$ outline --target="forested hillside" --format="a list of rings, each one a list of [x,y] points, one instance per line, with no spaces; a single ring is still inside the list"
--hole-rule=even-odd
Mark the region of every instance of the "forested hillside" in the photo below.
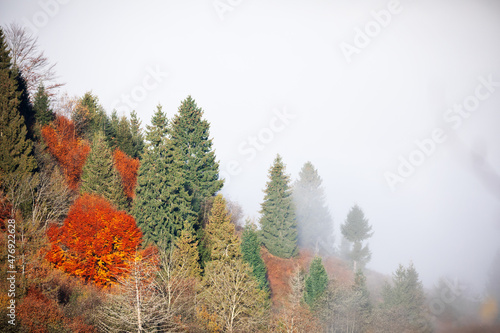
[[[285,159],[279,155],[269,162],[268,181],[261,186],[264,191],[259,219],[242,221],[237,203],[228,201],[221,193],[224,185],[209,122],[194,96],[186,96],[175,110],[165,110],[158,105],[148,125],[143,127],[137,113],[123,114],[102,108],[98,96],[90,92],[73,99],[62,99],[27,67],[17,67],[4,32],[0,29],[0,245],[0,332],[428,332],[449,328],[446,324],[464,315],[461,309],[445,308],[447,317],[434,315],[429,306],[429,293],[424,289],[415,266],[411,262],[395,267],[391,278],[366,269],[372,254],[368,245],[370,237],[377,231],[359,205],[353,204],[344,221],[337,221],[341,231],[337,236],[319,172],[308,160],[296,178],[287,173]],[[496,295],[492,293],[491,298],[467,312],[472,322],[488,330],[499,318]]]

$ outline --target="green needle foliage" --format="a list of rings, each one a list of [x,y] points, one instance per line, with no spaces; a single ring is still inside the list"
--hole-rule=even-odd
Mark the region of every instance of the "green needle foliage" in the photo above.
[[[260,253],[260,243],[257,230],[255,224],[247,223],[243,231],[242,235],[241,246],[242,256],[243,260],[249,264],[252,270],[253,275],[258,282],[260,289],[267,292],[269,291],[269,283],[267,279],[267,269],[263,260]]]
[[[295,208],[292,201],[290,183],[290,177],[285,174],[285,166],[279,154],[275,160],[269,171],[269,180],[266,185],[264,201],[261,205],[261,215],[260,223],[262,228],[261,235],[261,240],[263,244],[269,251],[273,255],[284,258],[289,258],[296,255],[298,251],[297,246],[297,234],[295,212]]]
[[[36,122],[41,126],[47,125],[55,119],[55,115],[51,108],[50,109],[49,97],[45,91],[43,84],[41,84],[38,88],[37,92],[34,98],[33,107],[35,114]]]
[[[327,288],[328,284],[328,276],[324,267],[322,261],[321,257],[315,257],[312,261],[310,266],[309,273],[305,281],[304,300],[310,307],[314,307],[314,306],[318,300],[323,294]]]
[[[202,109],[198,107],[192,98],[189,95],[181,104],[173,120],[170,135],[174,145],[178,147],[180,151],[180,158],[183,162],[183,166],[189,189],[193,196],[193,210],[198,213],[200,212],[202,203],[205,199],[211,197],[221,189],[223,185],[223,181],[219,179],[219,164],[216,160],[215,153],[212,147],[212,141],[209,137],[209,129],[210,125],[207,120],[202,119],[203,115]]]
[[[19,94],[16,90],[16,81],[15,74],[11,69],[11,63],[2,28],[0,31],[0,181],[4,187],[7,187],[9,182],[35,171],[37,164],[33,154],[33,146],[32,141],[27,138],[27,129],[24,120],[19,111],[20,102],[19,99]]]
[[[168,125],[166,116],[159,105],[151,121],[152,125],[147,127],[147,145],[144,151],[138,173],[138,184],[136,188],[136,198],[134,202],[133,214],[143,233],[144,245],[153,243],[163,249],[168,249],[176,237],[180,236],[180,232],[185,224],[192,228],[196,220],[196,215],[193,211],[191,204],[192,198],[188,191],[182,161],[179,150],[172,141],[167,139]]]
[[[227,209],[225,200],[221,194],[220,194],[215,197],[208,223],[205,230],[211,260],[226,260],[228,261],[241,258],[241,254],[240,241],[235,233],[235,226],[231,222],[231,217]]]
[[[98,131],[94,137],[92,144],[91,150],[82,169],[82,173],[80,189],[80,193],[84,193],[97,194],[107,199],[119,209],[124,210],[127,208],[127,201],[119,174],[115,167],[112,153],[106,142],[104,133]]]
[[[344,224],[341,225],[341,231],[343,236],[348,242],[353,243],[352,250],[349,243],[348,247],[350,251],[347,251],[348,258],[352,260],[353,265],[355,272],[358,268],[362,268],[371,260],[371,254],[368,245],[363,246],[363,241],[369,238],[373,235],[372,228],[368,223],[368,221],[365,217],[363,212],[359,206],[354,205],[349,212]]]

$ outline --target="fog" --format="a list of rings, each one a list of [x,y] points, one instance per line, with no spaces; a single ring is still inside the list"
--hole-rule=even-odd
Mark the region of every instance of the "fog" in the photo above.
[[[158,102],[171,118],[183,99],[191,95],[205,112],[205,117],[211,124],[211,134],[225,184],[222,193],[243,207],[245,215],[258,219],[269,167],[277,153],[281,154],[293,181],[305,162],[311,161],[321,175],[327,200],[335,225],[337,245],[340,241],[339,227],[355,202],[362,208],[375,233],[369,241],[373,256],[367,267],[389,275],[400,264],[413,262],[426,287],[430,288],[443,276],[464,281],[473,290],[481,292],[500,239],[500,3],[492,1],[228,1],[83,1],[41,0],[37,1],[2,1],[0,5],[0,25],[19,22],[38,36],[40,47],[55,65],[60,81],[67,83],[61,92],[81,96],[91,89],[109,114],[115,107],[121,115],[136,110],[144,125],[148,124]]]

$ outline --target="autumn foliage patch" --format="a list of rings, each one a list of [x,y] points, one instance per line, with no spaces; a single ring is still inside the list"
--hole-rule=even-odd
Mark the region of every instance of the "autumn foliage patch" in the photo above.
[[[52,156],[56,159],[63,170],[69,187],[74,190],[77,188],[81,175],[83,166],[87,156],[90,151],[90,147],[85,142],[78,139],[75,133],[75,127],[72,121],[63,116],[58,116],[54,122],[53,126],[47,125],[42,128],[42,135]]]
[[[124,190],[125,194],[128,198],[134,198],[134,194],[135,187],[137,183],[137,176],[139,165],[139,160],[130,157],[119,149],[117,148],[114,152],[114,160],[115,166],[119,173],[121,177]]]
[[[141,242],[142,234],[136,225],[134,218],[122,211],[117,211],[108,201],[97,195],[84,194],[74,202],[62,227],[53,227],[48,230],[48,237],[52,244],[51,248],[46,257],[54,266],[64,271],[100,286],[109,286],[127,271],[129,261],[134,259],[135,253]]]

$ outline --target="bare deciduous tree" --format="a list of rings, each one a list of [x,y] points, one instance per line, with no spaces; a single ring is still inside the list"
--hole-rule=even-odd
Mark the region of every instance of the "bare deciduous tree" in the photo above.
[[[26,82],[28,95],[32,101],[40,84],[43,84],[48,95],[52,98],[56,93],[57,89],[64,85],[56,82],[56,76],[54,68],[56,64],[51,64],[43,51],[39,51],[38,44],[38,39],[31,34],[23,27],[16,23],[12,23],[5,28],[5,33],[6,39],[13,65],[18,68]]]
[[[178,265],[181,261],[177,251],[173,250],[159,256],[155,251],[147,256],[138,254],[130,266],[128,275],[118,281],[118,285],[111,290],[104,305],[100,310],[99,328],[105,332],[151,332],[155,331],[168,332],[176,332],[184,329],[180,316],[194,310],[194,293],[193,280],[189,275],[188,267]]]
[[[215,260],[207,264],[204,280],[204,287],[203,291],[200,295],[201,305],[205,307],[210,315],[215,315],[218,326],[226,332],[251,332],[256,331],[259,326],[267,323],[267,312],[268,306],[265,293],[258,288],[258,283],[254,278],[250,276],[250,267],[240,259],[236,259],[231,261]]]

